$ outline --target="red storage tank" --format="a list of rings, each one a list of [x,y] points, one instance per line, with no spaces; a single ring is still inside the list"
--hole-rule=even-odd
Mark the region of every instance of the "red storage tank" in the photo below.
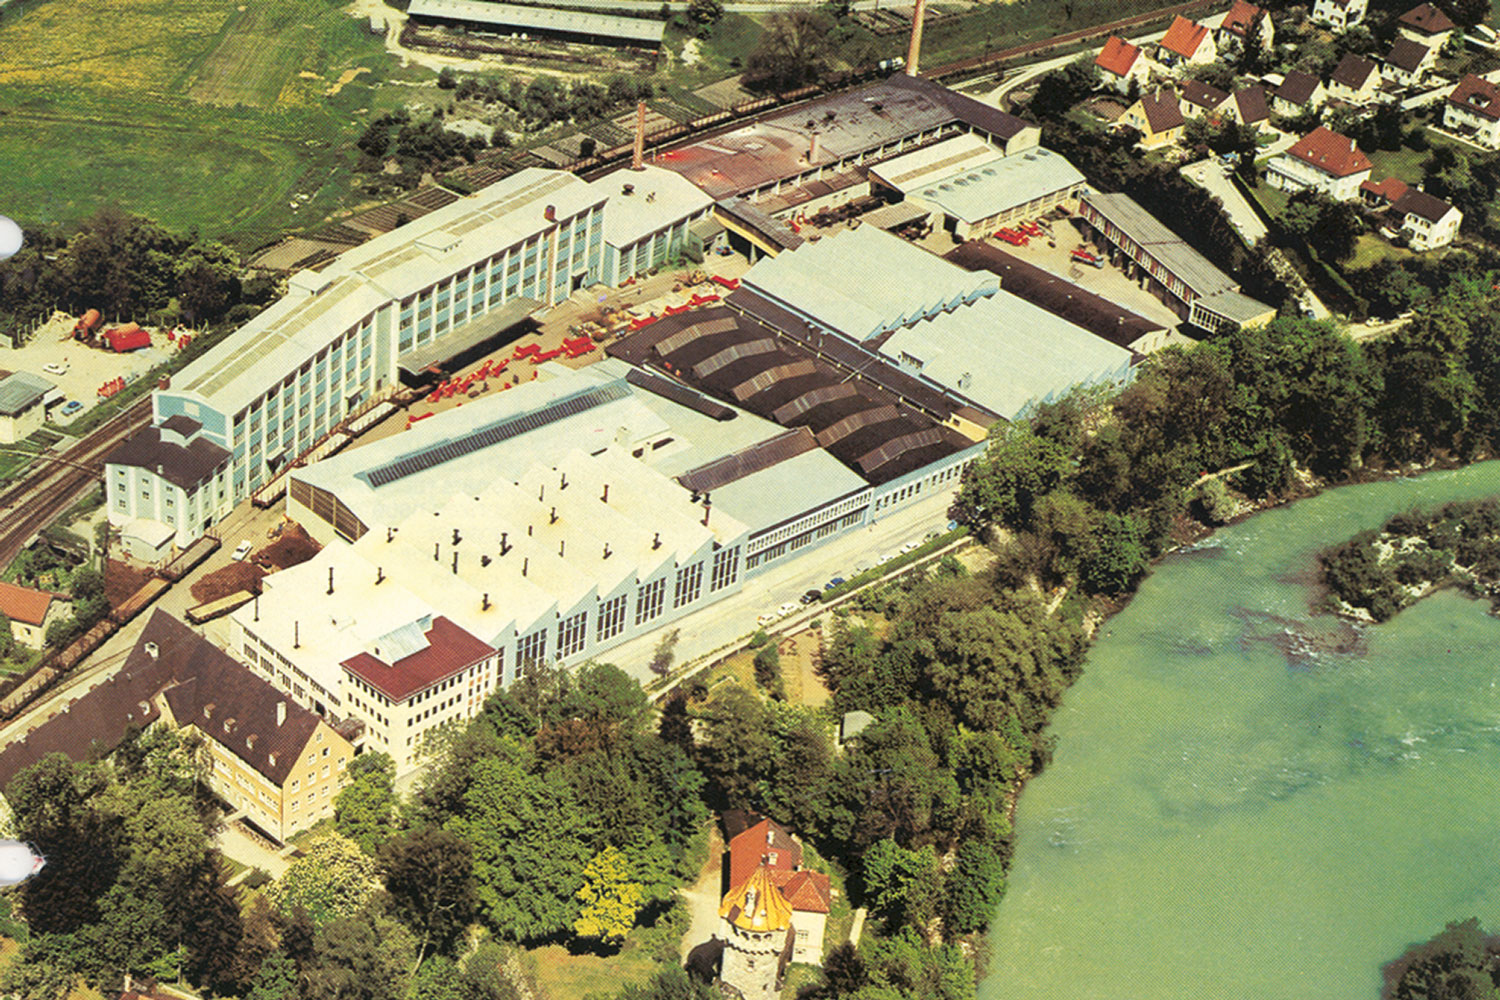
[[[97,309],[88,309],[80,318],[74,328],[74,336],[88,336],[96,329],[100,322],[101,314]]]

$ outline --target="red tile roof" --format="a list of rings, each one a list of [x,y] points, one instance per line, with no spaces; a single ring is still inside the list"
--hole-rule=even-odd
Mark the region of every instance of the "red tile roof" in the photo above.
[[[1398,20],[1399,24],[1427,35],[1433,35],[1452,30],[1457,26],[1444,12],[1430,3],[1423,3],[1402,15]]]
[[[1097,66],[1117,76],[1125,76],[1134,65],[1141,55],[1141,49],[1117,36],[1110,36],[1094,62]]]
[[[1446,100],[1452,104],[1491,120],[1500,120],[1500,88],[1484,79],[1470,73],[1462,79]]]
[[[1189,59],[1195,54],[1209,31],[1204,26],[1177,15],[1160,43],[1163,48]]]
[[[795,910],[827,913],[831,912],[831,885],[827,874],[806,870],[788,874],[777,872],[772,872],[772,880],[777,882],[782,894]]]
[[[1293,145],[1286,153],[1321,171],[1336,177],[1344,177],[1371,169],[1371,161],[1357,146],[1353,140],[1320,126]]]
[[[1244,37],[1249,29],[1264,13],[1262,9],[1244,0],[1235,0],[1222,22],[1221,28],[1239,37]]]
[[[67,599],[62,595],[28,588],[0,581],[0,610],[10,619],[34,626],[41,626],[44,622],[49,606],[54,599]]]
[[[389,665],[368,652],[362,652],[342,662],[343,668],[370,684],[393,700],[400,701],[494,654],[494,649],[446,617],[439,616],[434,618],[426,636],[429,646]]]
[[[1408,185],[1394,176],[1385,178],[1379,182],[1367,180],[1361,184],[1361,193],[1388,204],[1393,203],[1402,197],[1408,190]]]
[[[792,873],[801,865],[803,851],[785,828],[769,819],[763,819],[731,839],[729,844],[730,862],[730,887],[738,886],[763,864],[775,871]]]

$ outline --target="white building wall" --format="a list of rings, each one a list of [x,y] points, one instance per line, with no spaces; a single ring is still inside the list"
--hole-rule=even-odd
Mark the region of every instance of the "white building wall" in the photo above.
[[[205,524],[210,525],[226,516],[233,505],[229,495],[227,470],[215,474],[196,490],[190,493],[151,470],[112,463],[105,467],[106,503],[110,525],[118,528],[137,518],[156,520],[175,529],[174,544],[183,549],[203,535]]]
[[[1450,102],[1445,104],[1444,117],[1444,126],[1451,129],[1475,129],[1474,139],[1480,144],[1492,149],[1500,148],[1500,121],[1492,120],[1467,110]]]

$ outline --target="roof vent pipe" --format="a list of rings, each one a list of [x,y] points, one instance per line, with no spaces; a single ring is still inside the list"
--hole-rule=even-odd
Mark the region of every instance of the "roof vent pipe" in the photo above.
[[[461,540],[459,529],[455,527],[452,534],[452,542],[451,544],[455,546],[459,544]]]
[[[539,487],[539,502],[542,502],[544,499],[545,489],[545,485],[541,484]]]
[[[655,532],[652,547],[653,551],[661,547],[660,532]]]
[[[384,580],[383,567],[377,566],[377,576],[375,582],[377,586]]]
[[[294,621],[294,638],[293,649],[300,649],[300,635],[299,622]]]
[[[452,563],[452,573],[457,576],[458,570],[458,554],[455,550],[453,554]]]
[[[392,541],[393,537],[394,529],[388,526],[387,531],[387,542],[388,544]]]
[[[607,560],[610,556],[612,554],[610,548],[609,543],[605,541],[603,548],[603,554],[602,558]]]
[[[529,562],[529,557],[523,557],[523,567],[522,571],[523,577],[528,576]]]
[[[565,471],[561,473],[560,489],[566,489],[568,484]]]
[[[434,561],[440,561],[440,543],[436,542],[434,544]]]
[[[329,580],[327,594],[331,596],[334,592],[334,568],[330,565],[328,573]]]
[[[510,548],[507,541],[508,536],[508,532],[502,531],[500,543],[500,554],[502,557],[507,554]]]
[[[487,591],[482,594],[482,606],[481,610],[485,611],[489,610],[490,604]]]
[[[554,505],[550,510],[549,517],[549,524],[555,524],[558,518],[556,508]]]
[[[560,538],[557,542],[557,556],[560,560],[564,553],[568,551],[568,540],[565,538]]]
[[[609,487],[607,483],[603,485],[603,491],[601,499],[601,502],[608,503]]]

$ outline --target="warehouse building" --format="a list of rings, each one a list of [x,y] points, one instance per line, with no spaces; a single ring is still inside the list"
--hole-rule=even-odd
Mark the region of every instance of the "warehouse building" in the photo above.
[[[412,0],[407,10],[410,17],[417,22],[468,27],[517,35],[537,36],[596,45],[615,45],[641,48],[660,49],[666,23],[654,17],[631,17],[590,12],[571,8],[564,9],[493,2],[486,0]]]
[[[569,174],[532,167],[347,252],[321,273],[303,271],[292,277],[287,295],[182,371],[152,396],[155,425],[181,415],[199,424],[204,438],[229,452],[229,507],[244,499],[336,431],[361,418],[396,389],[403,373],[412,376],[499,335],[535,312],[565,299],[573,290],[598,280],[603,263],[605,193]],[[119,501],[109,480],[112,513]]]
[[[645,164],[639,169],[620,169],[592,182],[590,186],[609,199],[604,226],[604,258],[598,281],[611,285],[619,285],[629,278],[641,275],[683,253],[691,240],[692,224],[710,216],[714,201],[680,175],[650,164]]]
[[[1225,274],[1126,195],[1089,192],[1081,199],[1079,213],[1095,234],[1096,244],[1112,252],[1127,272],[1146,281],[1148,287],[1190,325],[1209,332],[1268,323],[1275,315],[1276,309],[1241,293],[1239,284]]]
[[[48,405],[61,399],[61,394],[51,382],[44,378],[27,372],[0,373],[0,444],[15,444],[41,429],[45,421],[45,412]]]

